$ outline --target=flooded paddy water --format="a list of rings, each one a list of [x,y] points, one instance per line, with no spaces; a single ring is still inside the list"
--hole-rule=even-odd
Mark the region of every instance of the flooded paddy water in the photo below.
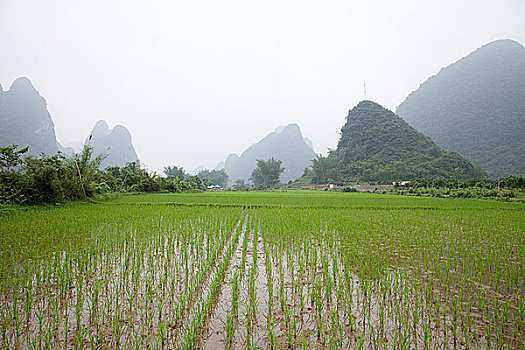
[[[0,217],[5,237],[1,252],[3,260],[0,278],[0,343],[2,348],[138,348],[176,349],[183,348],[339,349],[378,348],[382,349],[517,348],[525,346],[525,305],[524,301],[525,225],[523,207],[496,203],[491,207],[470,201],[468,208],[426,207],[417,203],[410,209],[404,199],[399,208],[383,206],[371,208],[367,197],[341,194],[339,208],[332,197],[328,207],[309,205],[316,197],[304,197],[309,203],[250,205],[233,201],[230,205],[175,205],[168,203],[103,203],[21,212]],[[366,203],[362,206],[348,205],[346,201],[358,202],[361,197]],[[58,239],[70,235],[70,240]]]

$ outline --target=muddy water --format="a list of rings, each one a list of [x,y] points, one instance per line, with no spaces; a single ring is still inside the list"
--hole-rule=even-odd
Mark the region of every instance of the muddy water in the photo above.
[[[200,338],[200,343],[201,347],[211,346],[219,349],[224,347],[224,341],[223,330],[225,323],[227,313],[228,313],[232,303],[232,280],[233,272],[238,270],[241,259],[242,251],[242,244],[239,242],[244,239],[248,234],[248,222],[250,215],[249,211],[247,212],[241,227],[240,232],[234,247],[229,265],[227,266],[219,294],[211,312],[207,317],[204,328],[201,333]]]
[[[239,330],[245,310],[244,304],[245,296],[244,292],[247,288],[246,271],[249,269],[252,255],[253,245],[253,230],[248,224],[250,212],[245,220],[240,240],[242,241],[246,240],[247,246],[244,266],[242,266],[243,244],[241,243],[237,245],[237,249],[233,253],[233,257],[225,277],[222,292],[219,297],[213,313],[209,318],[207,326],[202,335],[202,347],[206,349],[221,349],[225,348],[227,316],[232,312],[233,294],[233,279],[234,274],[238,274],[239,305],[238,316],[234,321],[234,326],[236,330],[232,346],[236,346],[240,343],[239,336]]]
[[[440,290],[433,291],[438,300],[427,300],[420,290],[414,288],[412,270],[399,268],[386,271],[380,280],[360,279],[359,272],[345,266],[341,253],[345,249],[337,242],[327,245],[322,239],[278,247],[265,245],[264,234],[252,218],[256,213],[249,211],[243,220],[239,240],[232,252],[232,259],[225,272],[221,290],[211,313],[207,315],[206,326],[201,332],[200,347],[207,349],[225,349],[225,324],[232,307],[232,278],[239,273],[239,307],[232,347],[237,348],[303,348],[314,349],[337,348],[393,348],[404,341],[414,348],[484,348],[475,343],[487,343],[480,330],[485,325],[474,309],[471,336],[467,338],[458,330],[465,325],[460,322],[454,330],[452,311],[445,301],[439,299]],[[213,272],[209,272],[185,305],[181,318],[177,324],[173,317],[187,287],[205,267],[210,251],[191,244],[179,244],[174,237],[153,248],[138,243],[118,252],[96,252],[88,258],[90,266],[74,265],[69,271],[71,281],[64,288],[59,276],[49,276],[45,269],[37,273],[40,279],[46,278],[50,284],[44,293],[37,288],[36,276],[29,287],[33,292],[32,307],[29,311],[29,322],[25,322],[24,291],[19,292],[17,303],[4,297],[1,301],[0,310],[4,314],[16,307],[21,322],[17,338],[15,320],[2,320],[6,335],[0,335],[1,348],[26,348],[25,343],[41,349],[48,343],[55,347],[88,347],[91,343],[100,348],[130,347],[143,348],[150,346],[167,349],[181,347],[181,329],[194,319],[196,299],[207,297]],[[194,239],[204,241],[210,234],[194,232]],[[217,259],[223,259],[227,244],[233,238],[230,234]],[[245,261],[242,267],[243,243],[245,233],[247,242]],[[270,254],[271,272],[267,270],[266,251]],[[254,273],[254,287],[250,294],[250,273]],[[63,257],[57,256],[57,264],[68,264]],[[83,275],[83,284],[79,285],[79,275]]]

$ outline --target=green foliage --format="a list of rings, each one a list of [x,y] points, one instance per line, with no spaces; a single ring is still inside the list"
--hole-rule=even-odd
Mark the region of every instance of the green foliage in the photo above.
[[[185,174],[183,168],[171,167],[165,168],[164,173],[170,176],[165,178],[155,173],[150,173],[145,169],[141,169],[139,162],[128,163],[128,164],[117,172],[116,169],[112,169],[112,173],[118,173],[117,185],[119,186],[119,190],[130,192],[157,192],[161,191],[174,192],[179,192],[187,190],[206,190],[206,184],[200,179],[194,176],[189,176]]]
[[[26,147],[19,150],[15,150],[19,147],[15,143],[14,145],[0,146],[0,171],[5,171],[10,172],[12,168],[14,168],[19,165],[23,163],[22,156],[28,151],[29,147]]]
[[[22,187],[22,180],[18,173],[14,172],[15,168],[23,163],[22,154],[27,153],[28,147],[17,150],[18,146],[16,145],[11,145],[9,146],[0,146],[0,203],[8,203],[15,202],[17,198],[21,195]]]
[[[188,176],[182,168],[172,167],[167,167],[164,172],[169,177],[162,177],[155,173],[151,173],[140,167],[139,161],[128,163],[125,167],[112,166],[103,171],[99,169],[105,155],[99,155],[93,159],[93,149],[89,146],[85,146],[80,154],[76,154],[67,159],[61,152],[53,156],[47,156],[43,154],[37,157],[31,156],[22,159],[22,155],[27,151],[27,147],[18,150],[16,145],[0,147],[0,204],[12,203],[17,204],[60,203],[68,201],[82,200],[111,191],[118,192],[192,192],[205,191],[207,186],[211,184],[210,180],[196,176]],[[224,170],[208,172],[208,175],[218,181],[226,182]]]
[[[100,193],[101,187],[96,184],[101,180],[108,178],[100,175],[103,173],[100,169],[101,164],[106,157],[106,155],[99,155],[93,159],[93,148],[85,144],[80,154],[76,154],[66,160],[67,167],[74,170],[76,167],[78,178],[85,198],[91,196],[95,193]]]
[[[31,156],[21,159],[21,155],[27,151],[27,147],[16,152],[16,145],[1,148],[3,164],[0,173],[0,203],[32,204],[41,203],[59,203],[71,200],[78,200],[93,196],[95,193],[99,193],[109,186],[103,182],[104,177],[98,167],[103,158],[99,157],[91,159],[92,149],[86,145],[80,154],[67,159],[60,153],[53,156],[47,156],[43,154],[37,157]]]
[[[327,157],[319,157],[313,162],[312,171],[312,182],[317,184],[333,181],[374,181],[387,182],[403,180],[422,179],[440,177],[450,179],[467,179],[482,175],[478,169],[476,174],[474,167],[471,163],[456,153],[444,151],[434,144],[431,139],[421,134],[392,112],[371,101],[362,101],[353,109],[349,112],[346,123],[341,130],[341,136],[336,151],[330,151]]]
[[[108,167],[104,170],[108,173],[112,175],[111,176],[115,179],[116,179],[121,177],[120,167],[116,166],[110,166],[112,167]]]
[[[232,187],[226,190],[235,191],[247,191],[252,190],[252,187],[249,185],[245,183],[244,179],[237,179]]]
[[[181,183],[183,191],[184,190],[198,190],[205,191],[210,184],[209,180],[202,179],[198,176],[187,176]]]
[[[23,179],[24,189],[24,194],[30,203],[58,203],[64,200],[66,195],[73,195],[77,193],[66,194],[61,181],[71,168],[67,169],[64,165],[64,158],[60,155],[54,155],[56,156],[35,158],[31,157],[27,157],[23,166],[24,175]]]
[[[114,179],[114,186],[108,183],[109,187],[113,190],[128,192],[157,192],[162,191],[171,192],[194,191],[204,191],[210,183],[207,179],[202,179],[198,176],[190,176],[184,172],[183,168],[173,167],[169,166],[164,168],[164,173],[167,177],[162,177],[155,173],[150,173],[145,169],[141,169],[139,161],[129,163],[123,168],[113,167],[106,168],[105,176],[108,176]]]
[[[177,166],[168,166],[164,168],[163,172],[166,176],[167,178],[171,179],[175,179],[177,178],[181,180],[188,176],[183,167],[178,168]]]
[[[340,189],[341,192],[358,192],[358,190],[354,187],[350,186],[346,186]]]
[[[17,199],[19,199],[21,195],[22,189],[21,177],[18,174],[9,172],[0,172],[0,204],[14,203],[18,203],[21,201]]]
[[[199,172],[198,175],[199,179],[207,180],[212,184],[220,186],[224,188],[228,185],[229,177],[225,169],[217,170],[213,170],[211,171],[207,169],[206,169]]]
[[[152,192],[161,190],[159,184],[155,180],[157,176],[156,174],[150,174],[144,169],[140,169],[140,162],[130,162],[120,169],[120,177],[119,181],[121,190],[132,192],[136,191],[143,192]]]
[[[278,186],[281,173],[284,171],[281,160],[277,160],[273,158],[266,160],[257,159],[257,164],[255,169],[253,170],[250,178],[256,186],[262,186],[266,188],[272,188]]]
[[[341,168],[339,159],[334,155],[332,150],[327,157],[323,157],[320,153],[317,158],[312,161],[312,168],[311,175],[312,183],[319,184],[324,184],[336,181],[341,178]]]
[[[392,193],[406,195],[442,197],[475,198],[525,198],[525,178],[521,177],[515,177],[511,176],[500,180],[486,180],[479,181],[475,180],[465,181],[451,181],[439,178],[431,181],[411,181],[408,188],[395,189]]]

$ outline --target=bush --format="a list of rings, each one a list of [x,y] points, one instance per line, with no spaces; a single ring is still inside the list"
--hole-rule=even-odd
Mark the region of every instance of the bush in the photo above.
[[[341,192],[358,192],[358,190],[354,187],[350,186],[346,186],[341,189]]]

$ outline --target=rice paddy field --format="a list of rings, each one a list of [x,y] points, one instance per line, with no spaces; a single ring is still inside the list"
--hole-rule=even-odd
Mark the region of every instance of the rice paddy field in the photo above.
[[[233,349],[452,349],[525,348],[525,204],[483,200],[411,197],[356,193],[304,192],[273,192],[131,195],[100,203],[80,203],[54,207],[18,210],[0,215],[0,348],[11,349]]]

